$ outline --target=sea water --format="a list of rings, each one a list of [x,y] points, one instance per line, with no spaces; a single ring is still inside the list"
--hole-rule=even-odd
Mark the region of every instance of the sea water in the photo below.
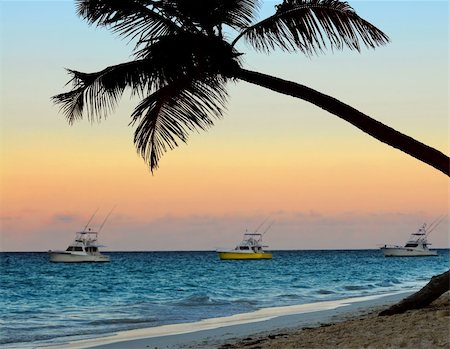
[[[385,258],[380,250],[339,250],[273,251],[273,260],[236,260],[220,261],[215,252],[117,252],[106,253],[112,258],[110,263],[78,264],[50,263],[46,253],[0,253],[0,348],[23,348],[62,343],[72,340],[102,336],[118,331],[180,323],[194,322],[203,319],[250,312],[263,308],[311,303],[322,301],[417,290],[428,282],[432,276],[443,272],[450,268],[449,249],[440,249],[438,257],[423,257]]]

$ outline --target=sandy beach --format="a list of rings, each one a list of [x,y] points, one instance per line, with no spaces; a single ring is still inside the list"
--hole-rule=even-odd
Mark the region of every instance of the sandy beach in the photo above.
[[[378,317],[379,311],[409,295],[403,293],[377,297],[361,297],[350,300],[327,302],[321,302],[313,306],[309,305],[264,309],[258,312],[223,318],[211,319],[191,324],[182,324],[122,332],[111,336],[68,343],[57,348],[136,349],[140,348],[175,349],[234,349],[243,348],[247,349],[334,348],[448,348],[450,344],[449,321],[449,293],[446,294],[425,309],[409,311],[407,313],[388,317]]]
[[[378,313],[383,307],[371,308],[367,314],[342,318],[336,318],[336,321],[313,328],[309,327],[281,332],[275,332],[257,335],[234,341],[229,341],[219,346],[218,349],[236,349],[240,348],[255,349],[279,349],[302,348],[314,349],[335,348],[371,348],[375,349],[384,348],[409,348],[413,349],[450,348],[449,294],[447,293],[428,307],[420,310],[412,310],[402,314],[384,317],[379,317]]]

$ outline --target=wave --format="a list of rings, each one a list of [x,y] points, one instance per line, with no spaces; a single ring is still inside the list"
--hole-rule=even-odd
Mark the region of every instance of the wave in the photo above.
[[[343,286],[343,289],[349,291],[365,290],[370,288],[369,286],[355,285],[347,285]]]
[[[27,333],[11,335],[4,338],[0,338],[0,346],[5,345],[13,345],[18,344],[17,348],[25,347],[19,343],[25,344],[52,341],[57,340],[52,345],[58,342],[65,342],[71,340],[75,340],[99,337],[103,335],[107,335],[114,331],[110,328],[101,328],[97,327],[93,328],[84,328],[82,333],[71,325],[69,331],[65,330],[61,327],[56,331],[51,331],[47,333],[40,331],[37,333]],[[36,348],[34,344],[32,348]]]
[[[382,281],[375,284],[376,286],[381,287],[390,287],[395,285],[402,284],[400,283],[402,282],[395,278],[388,278],[390,279],[385,279]]]
[[[41,333],[29,334],[18,335],[14,337],[5,338],[0,339],[0,345],[14,344],[35,342],[52,340],[56,338],[66,339],[72,337],[78,337],[81,335],[74,330],[73,333],[69,333],[59,332],[58,334],[48,333]],[[95,330],[91,330],[85,329],[82,336],[86,337],[90,335],[97,336],[101,334],[112,332],[110,330],[106,331],[106,330],[101,331]]]
[[[212,298],[207,295],[202,294],[200,295],[192,295],[180,300],[171,303],[177,306],[191,307],[192,306],[199,306],[220,305],[227,305],[231,303],[228,301],[223,300],[215,299]]]
[[[106,319],[90,321],[87,325],[94,325],[98,326],[105,325],[111,325],[130,324],[152,323],[159,321],[157,319],[153,318],[142,318],[138,319],[128,318],[114,318],[110,319]]]
[[[251,306],[255,306],[259,303],[258,302],[257,300],[245,299],[236,299],[238,300],[234,300],[230,303],[235,303],[245,305]]]
[[[334,294],[336,294],[336,292],[330,290],[320,289],[315,292],[315,293],[323,295]]]
[[[280,297],[292,299],[297,299],[304,298],[304,296],[297,294],[284,294],[280,296]]]

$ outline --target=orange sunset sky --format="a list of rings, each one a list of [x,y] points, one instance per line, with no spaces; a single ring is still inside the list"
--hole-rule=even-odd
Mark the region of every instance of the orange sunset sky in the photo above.
[[[378,244],[391,243],[402,244],[420,224],[449,214],[449,179],[440,172],[368,136],[340,119],[307,103],[241,82],[229,85],[229,101],[226,116],[207,132],[193,133],[188,142],[165,155],[153,175],[135,150],[129,116],[139,100],[125,96],[116,111],[100,123],[90,124],[86,119],[70,127],[49,97],[66,90],[64,86],[69,79],[63,67],[89,72],[130,59],[131,45],[102,29],[91,27],[77,17],[72,1],[0,1],[1,125],[0,144],[1,178],[0,246],[2,251],[42,251],[67,247],[76,230],[83,228],[92,213],[101,208],[93,224],[98,226],[111,208],[117,205],[100,237],[109,250],[208,250],[236,244],[245,228],[254,229],[266,218],[277,221],[265,238],[271,249],[347,248],[376,248]],[[349,1],[358,13],[387,33],[393,41],[385,47],[358,53],[346,50],[310,58],[297,54],[275,53],[269,56],[252,52],[250,47],[241,45],[247,68],[299,82],[335,97],[388,125],[448,154],[449,150],[448,89],[448,1],[425,2]],[[448,217],[430,236],[433,247],[449,247]],[[266,1],[261,15],[270,14],[275,2]]]

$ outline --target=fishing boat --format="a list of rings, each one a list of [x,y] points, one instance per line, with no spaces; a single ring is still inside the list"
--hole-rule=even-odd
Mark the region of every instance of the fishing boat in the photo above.
[[[272,253],[267,252],[262,249],[269,246],[262,245],[262,234],[258,233],[249,233],[245,232],[243,239],[234,249],[218,249],[217,252],[221,260],[242,259],[272,259]]]
[[[269,246],[263,245],[262,238],[265,233],[269,230],[273,223],[273,221],[263,233],[259,233],[257,232],[259,228],[254,232],[250,232],[246,231],[241,242],[233,249],[218,249],[216,250],[221,260],[232,260],[255,259],[271,259],[273,254],[263,250]],[[265,223],[263,222],[260,227]]]
[[[95,213],[81,232],[76,232],[75,238],[65,251],[59,250],[54,251],[50,250],[48,252],[50,262],[72,263],[95,262],[109,262],[110,260],[109,256],[104,255],[100,253],[99,248],[105,246],[98,244],[98,235],[112,211],[112,209],[100,227],[98,231],[94,231],[88,228],[89,225],[95,215]]]
[[[425,223],[419,228],[417,232],[412,233],[409,239],[404,246],[390,245],[385,245],[381,247],[381,249],[385,257],[409,257],[432,256],[438,256],[437,251],[431,250],[427,247],[432,244],[427,241],[427,239],[432,230],[434,230],[437,226],[442,220],[441,218],[438,222],[434,222],[429,226]]]

